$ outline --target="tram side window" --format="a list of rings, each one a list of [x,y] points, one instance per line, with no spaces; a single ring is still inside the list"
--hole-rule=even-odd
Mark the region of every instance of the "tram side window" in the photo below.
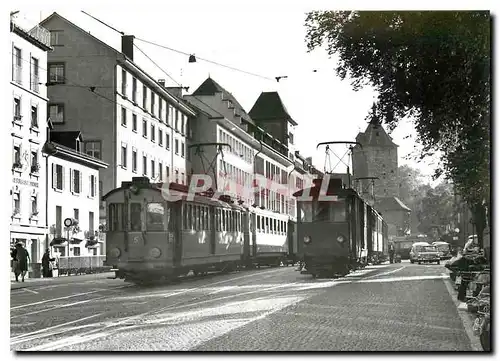
[[[130,206],[130,219],[131,231],[141,231],[142,227],[141,213],[142,209],[141,204],[139,203],[131,203]]]
[[[226,214],[225,210],[222,209],[221,211],[222,215],[222,226],[221,230],[223,231],[227,231],[226,222]]]
[[[206,210],[205,217],[206,225],[206,229],[209,230],[211,229],[211,224],[210,219],[211,213],[211,209],[207,207]]]
[[[297,202],[298,204],[298,208],[300,216],[300,221],[303,223],[309,223],[313,221],[313,206],[312,202]]]
[[[260,216],[257,215],[257,230],[260,231],[261,227]]]
[[[165,231],[165,209],[163,203],[148,203],[146,210],[146,226],[148,231]]]
[[[121,203],[113,203],[109,205],[109,226],[110,224],[109,230],[112,231],[120,231],[124,230],[124,205]]]
[[[269,218],[267,217],[265,217],[265,222],[266,230],[265,228],[266,233],[269,233]]]

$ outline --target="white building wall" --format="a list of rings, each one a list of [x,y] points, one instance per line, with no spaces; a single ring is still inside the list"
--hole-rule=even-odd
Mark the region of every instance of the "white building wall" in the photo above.
[[[47,105],[46,74],[47,52],[11,31],[10,33],[11,46],[9,56],[12,71],[8,94],[9,98],[6,104],[11,104],[11,117],[7,120],[11,139],[11,156],[12,176],[8,183],[10,189],[11,203],[9,207],[10,227],[10,241],[11,245],[19,239],[23,242],[31,257],[31,262],[39,262],[42,258],[46,231],[45,205],[46,195],[45,186],[46,168],[45,159],[42,154],[42,148],[46,140],[47,130]],[[37,125],[32,124],[32,112]],[[39,66],[35,66],[35,58]]]
[[[155,181],[166,181],[169,174],[171,180],[175,181],[176,170],[179,183],[185,183],[187,176],[187,151],[186,138],[188,125],[187,121],[188,117],[146,86],[146,99],[144,105],[144,82],[132,74],[124,67],[117,65],[117,81],[116,86],[118,94],[117,99],[117,161],[117,182],[115,186],[120,186],[122,181],[130,181],[133,177],[146,176]],[[137,153],[137,165],[135,171],[133,167],[133,151]],[[126,164],[123,164],[122,147],[126,147]],[[135,97],[133,93],[133,78],[137,79]],[[122,112],[124,108],[126,116],[126,122],[122,123]],[[133,124],[134,114],[137,120],[137,126],[135,130]],[[144,155],[146,159],[146,172],[144,172]],[[145,121],[146,127],[146,132],[144,132],[143,125]],[[154,164],[154,175],[152,171],[152,160]],[[154,98],[153,108],[150,100]],[[178,145],[176,150],[176,140]]]
[[[48,206],[49,240],[51,241],[57,236],[67,237],[67,233],[64,226],[64,219],[69,218],[75,218],[75,210],[77,210],[79,225],[78,224],[79,232],[74,233],[70,231],[70,238],[75,238],[83,240],[80,244],[69,244],[69,256],[75,256],[100,255],[101,242],[93,248],[85,248],[86,238],[90,235],[87,231],[95,235],[95,231],[99,231],[99,195],[98,190],[99,174],[98,170],[90,167],[53,156],[49,156],[49,163]],[[81,177],[81,183],[80,192],[76,193],[72,188],[70,171],[75,170],[80,171]],[[60,247],[52,247],[53,254],[59,256],[68,256],[68,243],[66,242]],[[62,190],[58,188],[57,181],[53,179],[57,172],[56,165],[62,166],[63,170]],[[91,186],[91,176],[94,177],[95,187],[93,193]],[[57,207],[61,207],[61,215],[59,220],[57,218]],[[79,255],[74,248],[79,248]],[[90,212],[93,212],[92,222]],[[61,226],[58,228],[59,221]]]

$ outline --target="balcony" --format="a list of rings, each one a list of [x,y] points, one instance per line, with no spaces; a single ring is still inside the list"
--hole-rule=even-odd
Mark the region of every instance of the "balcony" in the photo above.
[[[36,25],[35,27],[31,29],[28,33],[30,36],[34,38],[41,43],[47,46],[48,47],[50,47],[50,31],[44,28],[39,25]]]

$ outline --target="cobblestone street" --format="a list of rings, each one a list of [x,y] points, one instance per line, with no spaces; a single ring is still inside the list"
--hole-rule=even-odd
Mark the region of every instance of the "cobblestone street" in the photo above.
[[[13,289],[11,295],[11,349],[52,351],[103,350],[123,351],[156,350],[230,351],[247,350],[321,350],[332,351],[341,350],[400,351],[429,350],[438,351],[472,350],[476,347],[469,338],[445,282],[449,282],[445,268],[437,265],[423,266],[403,264],[371,266],[340,279],[313,279],[310,275],[301,274],[291,267],[274,268],[187,279],[176,284],[151,287],[141,287],[106,278],[102,275],[73,277],[40,283],[26,282],[23,288]]]

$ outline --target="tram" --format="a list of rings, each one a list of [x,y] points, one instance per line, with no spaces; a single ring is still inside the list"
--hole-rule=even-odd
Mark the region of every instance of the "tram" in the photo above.
[[[356,191],[351,188],[344,188],[341,179],[335,178],[328,179],[317,179],[313,181],[313,186],[299,191],[294,194],[297,199],[298,216],[297,225],[297,233],[299,253],[305,264],[305,268],[313,277],[330,276],[344,276],[354,269],[365,266],[368,262],[379,263],[385,259],[388,242],[388,227],[380,214],[360,197]],[[323,181],[328,182],[325,194],[320,194],[321,186]]]
[[[256,213],[225,196],[214,199],[213,194],[205,193],[189,194],[187,186],[174,183],[164,184],[151,183],[147,177],[134,177],[131,182],[122,182],[121,187],[112,190],[103,197],[106,204],[108,226],[106,232],[107,248],[106,263],[116,269],[117,276],[126,280],[140,283],[150,281],[174,278],[192,272],[196,275],[205,274],[210,271],[227,271],[263,265],[278,266],[294,257],[290,252],[288,229],[286,219],[273,214]]]

